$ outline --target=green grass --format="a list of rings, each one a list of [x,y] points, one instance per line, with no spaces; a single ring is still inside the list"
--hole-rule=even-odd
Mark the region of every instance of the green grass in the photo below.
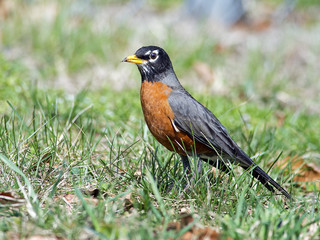
[[[188,190],[183,189],[186,183],[182,165],[177,155],[169,152],[152,137],[144,122],[140,105],[138,85],[120,91],[113,88],[111,78],[96,87],[85,87],[74,95],[62,88],[53,88],[51,84],[61,76],[61,63],[68,77],[77,79],[87,70],[106,63],[118,71],[132,66],[118,64],[123,57],[132,53],[130,40],[134,37],[135,32],[131,25],[123,23],[118,24],[106,22],[104,30],[96,31],[94,18],[85,14],[73,15],[71,9],[81,3],[76,1],[58,2],[59,14],[50,22],[30,20],[21,13],[39,4],[16,1],[23,6],[1,23],[3,53],[0,58],[0,192],[9,192],[17,199],[23,199],[23,203],[16,207],[14,202],[0,200],[0,239],[18,238],[27,239],[33,236],[44,236],[65,239],[177,239],[194,226],[208,226],[219,230],[223,239],[230,237],[234,239],[317,239],[319,233],[319,189],[312,183],[305,189],[292,180],[294,176],[290,167],[283,169],[272,165],[275,161],[289,156],[315,154],[309,160],[319,165],[320,145],[318,139],[319,115],[279,104],[274,93],[285,89],[287,80],[279,74],[284,54],[276,52],[266,56],[260,50],[248,52],[241,82],[233,86],[228,94],[203,94],[188,87],[192,95],[215,113],[241,147],[266,171],[292,194],[295,200],[284,204],[283,198],[272,194],[250,176],[250,172],[244,172],[234,166],[234,179],[219,172],[213,172],[211,167],[205,163],[200,176],[197,172],[196,159],[191,157],[192,173],[193,177]],[[200,40],[185,45],[177,43],[178,37],[171,32],[162,44],[171,53],[179,76],[187,78],[194,63],[199,60],[218,68],[234,57],[232,48],[218,56],[212,54],[218,40],[207,34],[197,36]],[[178,230],[170,229],[170,223],[182,220],[183,208],[193,215],[194,222]],[[133,73],[122,76],[138,83],[139,76],[135,68]],[[100,1],[93,1],[93,6],[106,7],[113,6]],[[284,121],[279,125],[279,114],[285,116]],[[99,194],[93,198],[91,191],[95,189]],[[156,37],[151,35],[146,41],[152,42]],[[166,2],[160,9],[169,8]],[[21,52],[17,57],[13,57],[16,51]],[[73,25],[75,19],[82,24]],[[258,96],[251,100],[253,92]]]

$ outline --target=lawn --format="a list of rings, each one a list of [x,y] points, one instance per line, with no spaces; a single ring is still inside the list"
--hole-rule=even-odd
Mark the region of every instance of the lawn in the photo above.
[[[319,115],[320,103],[319,65],[320,59],[320,5],[314,1],[297,1],[296,8],[280,21],[273,21],[282,5],[280,1],[248,1],[247,7],[253,24],[225,28],[209,22],[195,20],[184,15],[181,1],[107,1],[95,0],[39,1],[5,0],[0,3],[0,239],[201,239],[205,236],[217,239],[320,239],[319,189],[320,167]],[[234,139],[256,163],[285,188],[295,199],[291,202],[276,194],[272,194],[246,172],[235,166],[233,178],[205,164],[201,174],[197,172],[196,158],[190,156],[193,177],[186,191],[183,168],[178,155],[168,151],[153,138],[144,121],[139,99],[140,75],[135,66],[120,62],[123,58],[134,53],[140,46],[153,44],[163,47],[170,56],[179,79],[190,93],[213,112],[225,126]]]

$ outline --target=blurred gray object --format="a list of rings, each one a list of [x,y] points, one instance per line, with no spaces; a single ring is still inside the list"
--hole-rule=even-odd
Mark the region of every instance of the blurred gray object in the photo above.
[[[224,24],[230,26],[235,23],[243,17],[245,13],[242,1],[240,0],[186,0],[186,7],[188,14],[190,14],[194,17],[200,19],[207,19],[211,18]]]

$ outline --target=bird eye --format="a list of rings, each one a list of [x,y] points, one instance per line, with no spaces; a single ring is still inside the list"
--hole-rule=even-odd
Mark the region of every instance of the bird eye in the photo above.
[[[151,58],[149,59],[155,60],[158,56],[156,52],[152,52],[149,57]]]

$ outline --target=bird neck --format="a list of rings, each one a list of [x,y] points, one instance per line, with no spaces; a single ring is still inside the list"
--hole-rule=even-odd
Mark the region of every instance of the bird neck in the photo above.
[[[144,81],[153,82],[161,82],[167,85],[172,88],[178,88],[182,87],[182,86],[177,78],[175,73],[174,71],[169,69],[165,71],[160,73],[155,71],[154,69],[150,69],[143,67],[138,67],[139,71],[141,75],[141,80],[143,84]]]

